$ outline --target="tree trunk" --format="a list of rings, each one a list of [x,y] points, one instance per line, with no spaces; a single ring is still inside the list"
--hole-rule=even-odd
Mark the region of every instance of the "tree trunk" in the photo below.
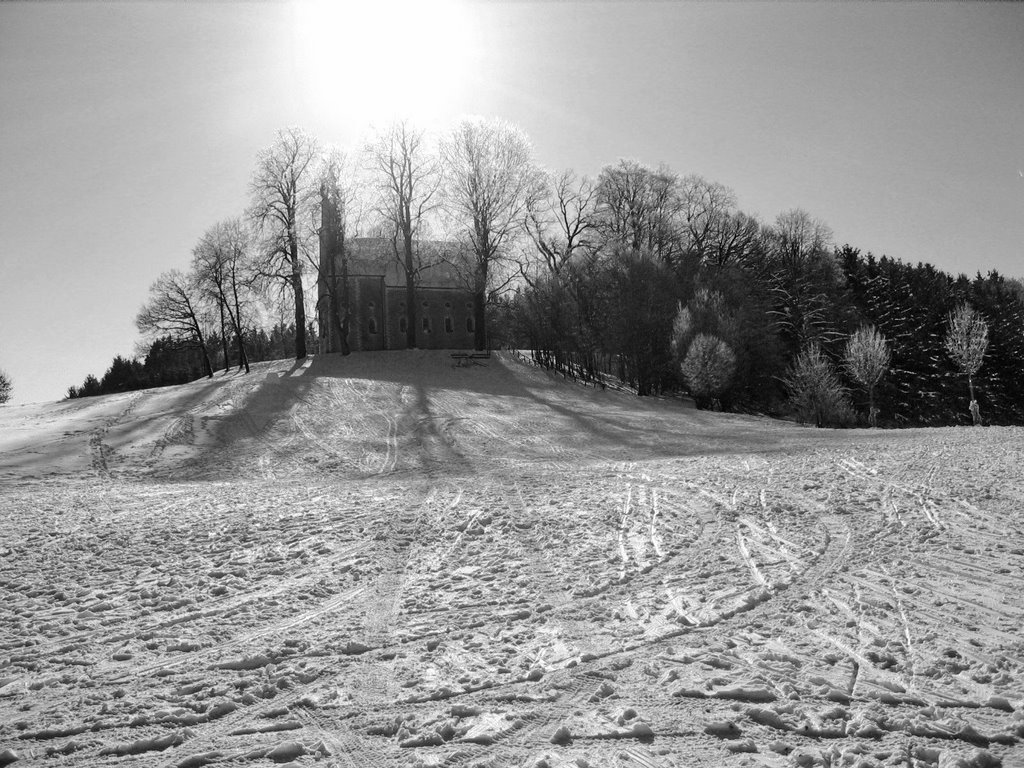
[[[486,316],[487,260],[478,265],[473,303],[474,319],[474,346],[477,351],[487,350]]]
[[[343,356],[347,356],[351,352],[348,339],[349,333],[349,286],[346,244],[342,233],[340,246],[342,274],[341,279],[341,300],[338,300],[337,289],[332,294],[335,298],[335,311],[340,343],[340,351]]]
[[[874,405],[873,392],[874,388],[873,386],[869,388],[869,423],[870,427],[875,428],[877,427],[877,420]]]
[[[416,307],[415,272],[413,258],[413,246],[412,231],[408,227],[403,233],[405,255],[407,323],[406,342],[407,348],[412,349],[416,348]]]
[[[250,368],[248,358],[244,347],[243,336],[240,330],[236,329],[236,340],[239,356],[239,369],[244,369],[246,373],[250,373]]]
[[[224,359],[224,369],[226,373],[230,367],[229,360],[229,347],[227,329],[225,319],[225,307],[224,302],[221,298],[218,302],[220,317],[221,342]]]
[[[208,348],[202,332],[200,324],[190,304],[188,310],[193,333],[203,356],[204,369],[208,378],[213,378],[213,369],[209,354]]]
[[[298,244],[293,233],[289,233],[290,262],[292,269],[291,281],[293,290],[295,305],[295,353],[296,359],[303,359],[307,356],[306,335],[306,321],[302,280],[298,249]]]
[[[200,347],[202,352],[205,371],[207,377],[212,379],[214,374],[212,366],[206,345],[207,344],[201,342]]]
[[[486,312],[486,296],[485,291],[477,290],[474,294],[473,300],[474,322],[474,345],[475,349],[481,351],[486,350],[487,346],[487,340],[485,324]]]
[[[214,371],[211,363],[207,346],[201,332],[197,328],[196,332],[197,340],[203,357],[204,369],[205,369],[207,378],[213,378]]]
[[[347,333],[343,323],[341,307],[342,303],[341,292],[337,284],[337,277],[332,274],[326,282],[327,304],[327,320],[330,330],[329,335],[338,340],[336,344],[331,344],[327,351],[332,352],[337,351],[344,355],[350,354],[347,338]]]
[[[231,317],[236,336],[239,355],[239,369],[243,368],[247,374],[251,372],[247,353],[245,349],[243,335],[241,324],[241,312],[237,286],[234,275],[232,275],[232,289],[234,301],[234,312]]]
[[[341,354],[346,355],[350,353],[348,345],[347,336],[341,317],[337,287],[329,292],[329,316],[333,332],[336,336],[338,340],[338,350]]]

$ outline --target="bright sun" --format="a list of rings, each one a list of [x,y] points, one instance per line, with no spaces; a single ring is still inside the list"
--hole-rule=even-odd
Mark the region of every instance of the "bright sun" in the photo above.
[[[294,0],[297,68],[318,108],[335,117],[371,122],[406,116],[425,122],[448,111],[459,99],[468,80],[466,52],[472,43],[464,10],[451,0],[340,0]]]

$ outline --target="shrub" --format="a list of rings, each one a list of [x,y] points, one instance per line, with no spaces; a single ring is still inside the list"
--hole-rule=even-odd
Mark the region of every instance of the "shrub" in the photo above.
[[[816,343],[802,349],[782,380],[789,392],[790,400],[798,420],[804,423],[813,423],[817,426],[848,426],[855,423],[855,413],[846,390],[842,385],[833,366]]]
[[[693,395],[698,398],[716,398],[728,387],[736,368],[736,357],[729,345],[717,337],[704,333],[699,333],[692,341],[681,365],[682,374]]]
[[[4,371],[0,370],[0,404],[8,402],[13,395],[13,385],[10,379]]]

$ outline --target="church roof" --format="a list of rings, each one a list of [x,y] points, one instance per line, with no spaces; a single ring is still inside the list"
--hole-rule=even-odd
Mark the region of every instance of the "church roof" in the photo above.
[[[356,237],[347,242],[348,270],[350,276],[383,276],[387,286],[405,285],[405,270],[400,266],[393,241],[387,238],[371,237]],[[418,283],[424,287],[465,287],[465,269],[459,269],[458,265],[466,263],[464,252],[457,242],[433,240],[419,240],[414,244],[419,261],[423,266],[419,273]],[[399,243],[398,248],[399,257],[402,253]]]

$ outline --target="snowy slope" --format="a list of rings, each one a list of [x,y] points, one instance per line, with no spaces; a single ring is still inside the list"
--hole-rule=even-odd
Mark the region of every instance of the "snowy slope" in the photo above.
[[[0,764],[33,765],[417,765],[486,766],[1024,765],[1024,539],[1022,532],[1021,429],[882,432],[816,430],[580,387],[501,354],[484,366],[454,368],[444,352],[399,352],[260,364],[250,373],[140,393],[0,409]]]

